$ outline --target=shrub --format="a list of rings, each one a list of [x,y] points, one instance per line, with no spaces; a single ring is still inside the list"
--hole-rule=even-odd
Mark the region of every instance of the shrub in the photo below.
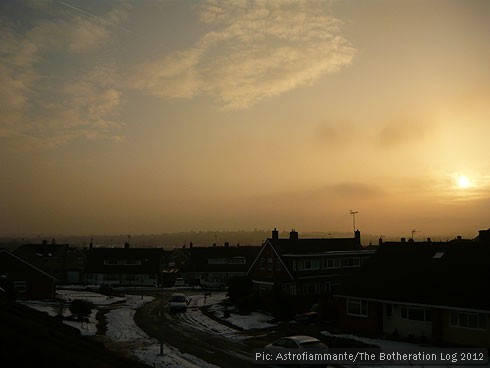
[[[75,299],[70,303],[69,308],[69,309],[71,313],[77,315],[79,321],[83,321],[83,318],[89,316],[94,306],[92,302],[80,299]]]

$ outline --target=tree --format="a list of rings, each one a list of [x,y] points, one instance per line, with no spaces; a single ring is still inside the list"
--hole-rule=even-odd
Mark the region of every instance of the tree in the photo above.
[[[70,304],[69,309],[71,313],[77,315],[79,321],[83,321],[83,317],[85,317],[89,316],[94,306],[92,302],[80,299],[74,299]]]

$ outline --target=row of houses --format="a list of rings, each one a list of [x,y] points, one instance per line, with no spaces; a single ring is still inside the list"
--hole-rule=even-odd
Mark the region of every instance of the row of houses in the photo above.
[[[9,253],[12,259],[19,259],[50,275],[59,284],[113,285],[122,286],[171,286],[176,277],[182,277],[190,287],[210,283],[226,284],[231,278],[238,276],[249,276],[260,294],[268,293],[275,284],[280,283],[285,292],[292,295],[318,295],[338,288],[344,275],[354,269],[359,268],[374,251],[362,248],[359,230],[350,238],[301,239],[296,231],[291,231],[288,238],[279,238],[279,232],[274,228],[271,237],[260,246],[233,246],[228,243],[206,247],[189,245],[172,251],[167,251],[162,248],[146,248],[130,247],[128,242],[122,247],[95,247],[92,242],[88,249],[73,248],[65,244],[44,243],[40,244],[28,244],[21,246],[11,254],[4,249],[5,258]],[[18,297],[32,297],[27,286],[24,291],[17,290]],[[4,271],[3,276],[13,282],[12,274]],[[0,271],[7,269],[0,265]]]
[[[160,248],[135,248],[128,246],[113,248],[91,247],[86,250],[76,250],[64,245],[45,244],[24,246],[12,253],[0,250],[0,290],[13,290],[17,297],[34,298],[53,296],[55,282],[120,285],[171,286],[176,277],[181,277],[190,285],[218,282],[224,283],[236,276],[248,276],[259,295],[270,296],[274,290],[297,299],[327,296],[335,302],[337,323],[344,330],[378,336],[382,335],[451,345],[490,346],[490,230],[482,230],[475,239],[456,239],[446,242],[402,240],[398,242],[379,242],[379,246],[363,247],[359,230],[353,238],[328,238],[302,239],[294,229],[287,237],[281,238],[275,228],[270,237],[260,246],[232,246],[226,242],[223,246],[199,247],[191,245],[168,252]]]
[[[382,335],[442,344],[490,347],[490,229],[480,231],[479,236],[472,240],[458,238],[448,242],[433,242],[429,239],[425,242],[393,242],[381,244],[375,254],[358,272],[344,279],[342,288],[335,296],[338,313],[338,322],[343,329],[371,335]]]

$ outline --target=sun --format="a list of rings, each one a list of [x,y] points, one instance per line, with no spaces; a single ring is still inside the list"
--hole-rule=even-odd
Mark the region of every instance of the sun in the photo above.
[[[459,188],[464,189],[471,187],[471,183],[467,176],[459,176],[457,179],[457,183]]]

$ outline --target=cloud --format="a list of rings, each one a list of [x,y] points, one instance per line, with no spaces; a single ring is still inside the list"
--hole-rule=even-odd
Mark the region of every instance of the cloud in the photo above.
[[[345,145],[353,143],[354,141],[359,135],[354,127],[351,123],[347,122],[340,121],[338,122],[324,122],[319,124],[314,128],[313,132],[315,140],[323,146],[328,147],[345,147]]]
[[[390,122],[385,124],[379,132],[377,138],[381,147],[387,148],[391,148],[409,145],[410,144],[416,144],[424,141],[435,133],[437,127],[435,124],[422,122],[418,119],[414,118],[411,119],[404,117],[398,119],[394,119]]]
[[[123,141],[123,137],[114,132],[122,127],[113,120],[122,101],[122,95],[115,82],[114,65],[90,66],[90,53],[99,49],[110,39],[112,28],[125,19],[128,9],[124,6],[111,10],[105,16],[105,20],[94,16],[90,17],[52,4],[45,3],[40,6],[35,2],[9,4],[3,7],[4,15],[0,24],[0,99],[2,103],[2,114],[0,118],[0,138],[11,146],[21,150],[39,147],[57,147],[78,138],[89,139],[103,139]],[[57,58],[65,59],[65,63],[50,65],[46,62]],[[74,64],[85,65],[83,70],[77,69]],[[89,64],[83,64],[85,55],[88,55]],[[35,17],[28,17],[32,12],[36,13]],[[26,13],[25,18],[17,16]]]
[[[354,49],[342,35],[340,29],[342,24],[340,20],[328,14],[327,3],[323,1],[263,1],[249,2],[208,1],[197,6],[199,18],[209,29],[191,48],[174,52],[138,66],[138,70],[132,83],[134,87],[157,96],[168,98],[190,98],[200,94],[209,95],[225,109],[241,109],[249,107],[267,98],[276,96],[304,85],[312,84],[327,74],[336,72],[350,63],[355,53]]]
[[[378,196],[385,195],[382,189],[376,186],[363,183],[353,182],[345,182],[341,183],[332,185],[325,187],[325,191],[334,195],[344,197],[358,199],[367,199],[374,198]]]

